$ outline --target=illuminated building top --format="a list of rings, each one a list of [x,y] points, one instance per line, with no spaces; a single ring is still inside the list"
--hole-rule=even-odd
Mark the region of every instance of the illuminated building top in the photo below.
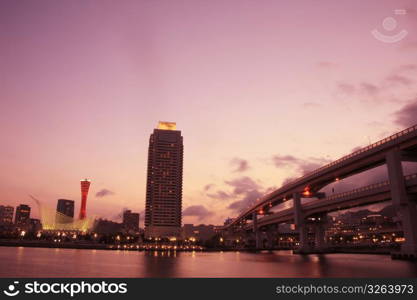
[[[169,122],[159,121],[157,129],[166,130],[176,130],[176,123],[174,122]]]

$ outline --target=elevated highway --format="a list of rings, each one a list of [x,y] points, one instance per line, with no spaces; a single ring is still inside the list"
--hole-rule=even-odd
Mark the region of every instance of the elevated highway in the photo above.
[[[303,251],[303,247],[306,243],[306,219],[313,214],[324,214],[337,210],[391,200],[395,207],[403,229],[405,240],[401,250],[406,257],[417,257],[417,213],[414,182],[415,178],[404,177],[402,162],[407,161],[417,162],[417,124],[334,161],[307,174],[262,197],[222,228],[226,231],[245,227],[248,220],[252,220],[253,233],[258,234],[259,228],[266,225],[292,221],[296,226],[300,236],[300,250]],[[318,192],[324,187],[329,184],[382,165],[386,165],[388,172],[388,181],[349,192],[326,197],[324,193]],[[288,200],[293,199],[293,208],[270,215],[272,208]],[[317,197],[319,199],[303,206],[301,198]],[[258,219],[259,215],[264,216]]]
[[[368,205],[387,201],[391,199],[389,180],[366,186],[347,192],[340,193],[302,205],[302,209],[306,218],[336,211],[364,205]],[[263,217],[257,220],[257,226],[261,229],[265,226],[273,224],[288,223],[294,223],[295,214],[293,208],[289,208]],[[417,174],[413,174],[405,177],[407,192],[417,197]],[[251,224],[246,224],[245,229],[251,229]]]

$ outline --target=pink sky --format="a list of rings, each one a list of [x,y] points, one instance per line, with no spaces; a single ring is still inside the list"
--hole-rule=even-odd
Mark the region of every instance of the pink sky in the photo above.
[[[345,155],[358,146],[363,146],[410,125],[417,98],[415,80],[417,73],[417,1],[349,1],[179,1],[18,1],[0,1],[0,192],[0,204],[13,205],[24,203],[36,207],[27,194],[33,195],[55,208],[57,198],[76,199],[78,213],[80,194],[79,180],[86,177],[92,180],[87,213],[113,219],[125,208],[140,212],[144,211],[148,138],[159,120],[174,121],[183,134],[185,147],[183,207],[198,206],[188,213],[202,216],[184,216],[183,223],[222,223],[227,216],[236,216],[240,200],[253,198],[271,187],[279,187],[286,178],[300,175],[306,165],[318,165]],[[405,28],[409,34],[396,44],[383,43],[371,35],[373,28],[391,36]],[[391,33],[382,28],[382,21],[391,15],[399,24]],[[95,197],[102,188],[113,192],[104,197]],[[290,156],[294,158],[287,166],[277,163]],[[395,15],[394,9],[406,9],[406,15]]]

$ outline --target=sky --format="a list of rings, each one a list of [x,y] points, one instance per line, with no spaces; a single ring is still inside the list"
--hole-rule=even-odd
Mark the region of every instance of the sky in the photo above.
[[[296,1],[198,0],[124,0],[22,1],[0,0],[0,205],[30,204],[37,216],[36,204],[27,195],[32,195],[54,209],[59,198],[76,200],[76,212],[80,203],[80,180],[87,177],[92,181],[87,208],[87,215],[119,220],[123,208],[144,213],[148,137],[160,121],[175,121],[184,138],[183,223],[221,224],[226,218],[235,216],[255,199],[293,178],[407,127],[417,123],[417,1],[409,0]],[[389,37],[399,37],[397,42],[387,43]],[[372,34],[373,29],[380,33],[379,38]],[[369,183],[377,177],[367,176]]]

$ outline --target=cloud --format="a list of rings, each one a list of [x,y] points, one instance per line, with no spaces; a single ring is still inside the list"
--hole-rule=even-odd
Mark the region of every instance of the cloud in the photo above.
[[[337,91],[343,94],[347,95],[351,95],[355,93],[356,89],[354,85],[352,84],[342,82],[338,82],[336,87]]]
[[[182,215],[185,216],[194,216],[198,217],[199,220],[201,220],[205,218],[214,214],[214,213],[208,210],[202,205],[192,205],[194,206],[190,206],[183,210]]]
[[[206,191],[208,191],[216,185],[213,184],[208,184],[204,186],[204,191],[208,192]]]
[[[266,188],[261,185],[251,178],[247,177],[242,177],[229,181],[224,182],[233,188],[233,192],[230,194],[234,198],[239,198],[239,200],[233,202],[226,208],[233,210],[237,212],[241,212],[249,206],[253,204],[259,198],[277,189],[277,187],[272,187]]]
[[[354,147],[351,151],[351,153],[353,153],[360,150],[361,149],[363,148],[360,146],[356,146],[358,147]]]
[[[299,174],[303,175],[316,169],[330,162],[329,159],[322,158],[310,157],[306,159],[299,158],[291,155],[275,155],[271,158],[274,164],[277,168],[285,168],[290,167],[295,169]]]
[[[114,192],[111,191],[107,189],[102,189],[96,193],[96,197],[104,197],[112,195],[114,195]]]
[[[358,84],[353,84],[345,82],[341,82],[337,83],[336,88],[337,92],[343,95],[350,96],[354,95],[365,96],[374,96],[379,93],[380,89],[377,85],[367,82],[363,81]]]
[[[395,120],[394,122],[399,125],[406,127],[409,127],[414,125],[417,124],[417,98],[415,98],[406,105],[401,108],[401,109],[394,113]]]
[[[379,93],[380,88],[373,84],[366,82],[361,82],[360,85],[359,92],[370,96],[374,96]]]
[[[227,200],[233,197],[234,196],[222,190],[220,190],[214,191],[215,184],[209,183],[211,184],[206,184],[203,188],[206,195],[207,196],[211,198],[216,199],[223,200],[221,201]]]
[[[321,61],[317,63],[317,66],[320,68],[331,69],[337,67],[337,64],[333,62],[327,61]]]
[[[276,187],[265,188],[255,180],[247,176],[240,177],[225,181],[227,188],[226,190],[218,190],[215,192],[206,194],[208,197],[224,201],[227,200],[236,200],[229,204],[227,208],[235,211],[235,213],[238,213],[252,204],[256,201],[256,199],[276,189]]]
[[[294,164],[298,163],[299,159],[291,155],[287,155],[281,156],[283,155],[275,155],[274,157],[273,155],[273,160],[276,167],[284,167],[289,164]]]
[[[337,92],[343,95],[348,96],[353,96],[353,95],[357,96],[366,97],[372,96],[373,97],[380,93],[381,89],[382,88],[378,85],[364,81],[357,84],[353,84],[344,82],[338,82],[336,88]]]
[[[409,71],[416,71],[417,69],[417,65],[415,64],[405,64],[400,66],[399,65],[398,69],[400,72]]]
[[[299,177],[287,177],[287,178],[283,180],[282,185],[283,186],[288,184],[298,178]]]
[[[248,191],[260,189],[261,187],[252,179],[249,177],[245,176],[229,181],[225,181],[226,184],[232,187],[233,187],[233,193],[236,195],[240,195],[248,192]]]
[[[266,188],[259,183],[255,180],[247,176],[241,176],[241,177],[230,179],[232,180],[225,180],[224,182],[226,186],[225,190],[217,190],[210,193],[206,193],[207,196],[211,198],[223,201],[228,200],[235,200],[227,206],[227,208],[234,211],[234,213],[238,213],[245,209],[256,201],[256,199],[276,189],[276,187],[272,187]],[[208,184],[206,192],[212,189],[215,184]]]
[[[417,65],[411,63],[400,65],[393,69],[385,76],[380,80],[375,82],[363,81],[355,83],[347,82],[336,82],[336,92],[342,95],[351,97],[354,96],[362,100],[369,100],[388,101],[390,102],[395,100],[392,96],[392,92],[398,93],[398,88],[405,87],[410,87],[414,82],[415,72],[417,71]],[[397,89],[394,92],[393,89]]]
[[[265,194],[259,191],[255,189],[256,190],[250,190],[245,192],[244,194],[245,194],[242,200],[239,200],[232,203],[227,208],[240,212],[251,205],[259,198]]]
[[[398,84],[408,86],[412,84],[413,82],[411,79],[405,76],[397,74],[393,74],[387,77],[386,76],[386,81],[392,84]]]
[[[207,196],[211,198],[223,200],[227,200],[233,197],[225,191],[219,190],[215,192],[217,193],[208,193]]]
[[[243,172],[249,169],[250,168],[249,165],[248,161],[243,159],[237,158],[233,158],[230,163],[232,163],[230,164],[236,168],[234,171],[235,172]]]

